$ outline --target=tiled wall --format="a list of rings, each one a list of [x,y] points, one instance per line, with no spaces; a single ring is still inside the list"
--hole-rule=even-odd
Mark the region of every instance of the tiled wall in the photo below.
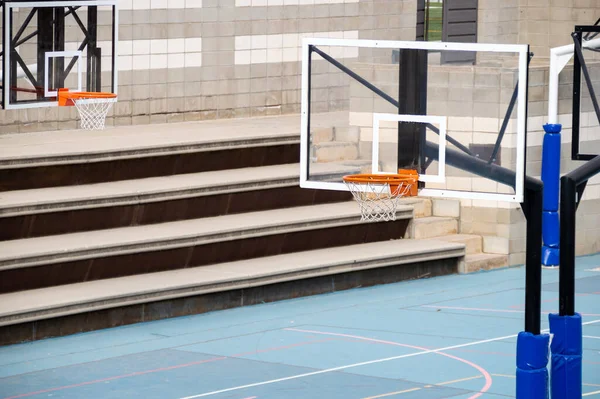
[[[300,45],[304,37],[313,37],[410,40],[415,38],[416,2],[409,0],[120,0],[119,53],[118,65],[119,83],[119,100],[109,115],[107,125],[117,125],[285,114],[299,112],[300,92]],[[71,109],[56,109],[0,110],[0,133],[75,128],[76,113]],[[109,11],[99,10],[99,39],[103,54],[103,80],[110,70]],[[67,49],[75,49],[81,39],[78,26],[74,23],[66,27]],[[333,54],[341,59],[356,57],[351,51]]]
[[[593,25],[600,14],[600,1],[594,0],[479,0],[478,21],[478,30],[479,42],[494,43],[515,43],[530,44],[532,52],[539,58],[548,57],[550,48],[573,43],[570,35],[576,25]]]

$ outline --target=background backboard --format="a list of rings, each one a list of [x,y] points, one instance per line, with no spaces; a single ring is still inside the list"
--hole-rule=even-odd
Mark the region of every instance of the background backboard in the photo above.
[[[45,107],[56,105],[56,91],[60,88],[67,88],[71,91],[117,92],[117,64],[118,24],[117,0],[78,0],[74,1],[3,1],[2,36],[2,101],[4,109]]]

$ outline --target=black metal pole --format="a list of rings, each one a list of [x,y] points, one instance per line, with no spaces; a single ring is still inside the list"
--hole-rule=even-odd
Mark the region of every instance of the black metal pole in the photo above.
[[[118,39],[116,35],[116,31],[117,27],[115,23],[117,10],[116,5],[112,5],[112,25],[111,29],[112,39],[111,65],[111,69],[113,73],[113,76],[117,76],[118,72],[118,69],[116,55],[117,41]],[[115,94],[115,80],[113,77],[111,80],[111,92]]]
[[[401,49],[399,61],[399,83],[398,114],[426,115],[427,95],[427,50]],[[421,151],[424,145],[426,128],[424,124],[409,122],[398,122],[398,136],[397,169],[416,169],[421,173],[420,167],[424,164]]]
[[[579,150],[579,141],[580,123],[581,105],[580,103],[581,99],[581,66],[579,58],[580,57],[574,56],[573,83],[573,89],[572,120],[572,140],[571,157],[574,161],[578,158]],[[576,41],[581,42],[581,31],[576,36]]]
[[[40,7],[37,12],[38,29],[37,54],[37,84],[43,87],[46,81],[45,70],[46,72],[45,56],[46,52],[54,51],[54,31],[53,33],[54,8]],[[52,77],[56,71],[53,69],[54,64],[52,59],[49,59],[48,69],[50,73],[48,85],[51,86],[53,82]],[[43,99],[45,93],[41,92],[37,92],[37,100]]]
[[[310,136],[311,128],[311,111],[312,89],[312,54],[315,48],[311,44],[308,47],[308,57],[307,96],[307,130]],[[311,157],[311,140],[308,140],[307,144],[307,154],[310,161]],[[307,177],[310,177],[310,166],[311,162],[307,162],[307,169],[306,173]]]
[[[86,90],[90,92],[100,91],[98,80],[99,71],[96,70],[97,52],[97,6],[89,6],[87,14],[87,37],[89,41],[87,48],[87,86]]]
[[[525,331],[537,335],[541,333],[541,299],[542,277],[542,222],[543,200],[543,190],[539,190],[525,189],[525,196],[522,206],[527,219],[526,247],[525,310]]]
[[[13,7],[9,8],[9,9],[9,24],[10,24],[8,41],[10,54],[10,66],[9,64],[10,71],[8,72],[10,75],[8,84],[6,89],[10,90],[9,91],[9,104],[16,103],[18,99],[18,90],[12,90],[12,88],[17,86],[17,68],[18,60],[17,62],[18,54],[16,48],[13,44],[13,38],[12,40],[13,33],[14,11]],[[40,68],[39,64],[37,68]]]
[[[65,32],[64,28],[65,14],[65,7],[56,7],[54,10],[54,51],[64,51],[65,47]],[[58,57],[54,59],[54,62],[55,71],[53,75],[53,80],[50,84],[56,91],[60,88],[64,88],[64,57]]]
[[[574,299],[575,295],[575,239],[577,191],[577,185],[576,181],[568,176],[562,176],[561,181],[560,214],[560,255],[559,284],[559,315],[564,316],[574,315],[575,309]]]
[[[7,84],[7,72],[4,67],[4,57],[2,60],[2,69],[4,72],[2,75],[2,99],[1,97],[2,108],[5,108],[6,104],[4,104],[5,98],[5,92]],[[7,50],[6,46],[7,38],[5,33],[5,29],[2,29],[2,45],[3,49],[2,52],[2,56]],[[4,3],[2,3],[2,20],[4,24],[6,12],[6,7]],[[10,44],[8,48],[10,49]]]

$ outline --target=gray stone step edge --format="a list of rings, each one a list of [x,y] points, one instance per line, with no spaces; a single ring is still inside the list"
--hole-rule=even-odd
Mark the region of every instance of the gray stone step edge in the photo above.
[[[52,212],[147,203],[240,192],[298,186],[300,164],[286,164],[232,170],[203,172],[180,175],[155,177],[122,181],[63,187],[53,187],[0,193],[0,218]],[[342,173],[354,173],[356,168],[329,167],[313,173],[321,178],[326,179],[330,176],[337,176]],[[62,191],[62,193],[51,198],[48,194]],[[172,186],[163,189],[165,184]],[[172,184],[175,180],[179,184]]]
[[[291,133],[278,136],[236,139],[207,141],[171,144],[162,144],[124,150],[116,150],[75,152],[70,154],[0,159],[0,169],[8,169],[57,165],[100,162],[157,156],[161,156],[201,152],[206,152],[242,148],[261,147],[300,143],[299,133]]]
[[[35,248],[37,243],[42,242],[50,238],[55,239],[59,237],[68,242],[71,237],[86,238],[86,242],[94,242],[94,234],[110,235],[114,243],[89,249],[87,245],[80,245],[79,248],[66,250],[55,242],[51,242],[51,250],[32,255],[29,250],[23,251],[18,255],[6,256],[0,260],[0,271],[56,263],[119,255],[172,249],[219,242],[295,232],[352,225],[363,223],[360,219],[358,206],[353,201],[348,203],[317,205],[305,207],[289,208],[284,211],[289,214],[293,214],[295,209],[305,209],[312,208],[313,213],[311,217],[286,222],[277,221],[270,216],[281,210],[256,212],[234,215],[219,216],[218,218],[228,218],[232,220],[231,227],[206,233],[182,234],[178,237],[174,234],[162,239],[151,237],[146,240],[128,244],[119,239],[115,231],[123,232],[127,231],[127,237],[131,237],[135,229],[143,229],[156,228],[162,225],[181,225],[202,222],[208,225],[213,218],[193,219],[188,221],[172,222],[155,225],[130,227],[78,233],[11,241],[0,243],[0,252],[12,243],[18,241],[26,243],[28,248]],[[261,219],[266,221],[262,226],[252,225],[242,229],[234,223],[235,219],[252,214],[257,215],[261,214]],[[350,212],[334,216],[320,216],[319,207],[323,210],[336,206],[357,207]],[[398,205],[396,216],[398,220],[413,218],[413,207]]]
[[[457,258],[457,264],[465,255],[465,245],[430,240],[397,240],[380,243],[361,244],[333,249],[344,252],[346,259],[328,260],[319,263],[302,261],[305,255],[331,254],[332,248],[310,251],[180,270],[89,282],[0,295],[0,304],[4,304],[0,309],[0,326],[15,324],[100,310],[224,291],[247,288],[309,278],[384,267],[444,259]],[[247,275],[232,272],[228,273],[228,269],[242,268],[252,271],[252,263],[264,262],[276,265],[270,270]],[[27,295],[27,304],[29,308],[16,311],[6,310],[14,302],[13,297]],[[199,270],[209,270],[221,269],[222,276],[205,279],[194,278],[194,273]],[[127,287],[123,292],[97,295],[92,292],[102,291],[102,287],[112,288],[118,280],[118,286]],[[186,283],[169,286],[169,278],[177,273],[187,273]],[[86,293],[87,298],[69,303],[69,290],[80,290]],[[62,302],[48,305],[45,298],[49,295],[61,298]],[[379,249],[394,246],[398,248],[394,251],[382,254]],[[154,279],[155,284],[140,284],[140,279]],[[414,245],[420,241],[423,245]]]

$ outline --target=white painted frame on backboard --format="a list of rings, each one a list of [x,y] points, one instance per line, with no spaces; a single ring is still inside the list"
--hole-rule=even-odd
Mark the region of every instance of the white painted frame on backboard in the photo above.
[[[405,115],[381,113],[375,113],[373,116],[372,166],[372,173],[386,173],[379,170],[379,153],[380,135],[379,133],[381,121],[410,122],[436,124],[439,126],[439,143],[438,166],[438,175],[419,175],[419,181],[426,182],[441,183],[445,183],[445,161],[446,143],[447,121],[447,117],[424,115]]]
[[[309,157],[309,143],[308,120],[309,100],[308,96],[309,70],[309,47],[313,45],[328,46],[375,48],[386,49],[408,49],[438,51],[459,51],[476,52],[515,53],[519,55],[519,69],[518,76],[519,82],[528,82],[528,65],[529,45],[505,44],[470,43],[372,40],[349,39],[314,38],[304,38],[302,44],[301,113],[300,180],[300,187],[305,188],[339,191],[349,191],[344,183],[313,181],[308,179]],[[507,194],[435,189],[422,189],[419,195],[426,196],[511,202],[516,203],[522,203],[524,198],[525,160],[526,149],[527,99],[527,84],[518,84],[518,93],[516,153],[516,163],[515,194]]]
[[[4,6],[5,8],[3,25],[5,38],[11,38],[10,10],[14,8],[35,7],[77,7],[100,6],[111,6],[115,8],[114,17],[114,25],[115,41],[118,41],[119,35],[119,17],[118,0],[98,0],[76,1],[32,1],[23,2],[5,1]],[[10,104],[10,90],[4,90],[4,109],[16,109],[39,108],[58,106],[58,101],[41,102],[37,103],[15,104]],[[118,43],[113,43],[113,49],[112,64],[114,93],[117,94],[118,86]],[[10,71],[10,51],[5,51],[3,60],[4,62],[4,71]]]

